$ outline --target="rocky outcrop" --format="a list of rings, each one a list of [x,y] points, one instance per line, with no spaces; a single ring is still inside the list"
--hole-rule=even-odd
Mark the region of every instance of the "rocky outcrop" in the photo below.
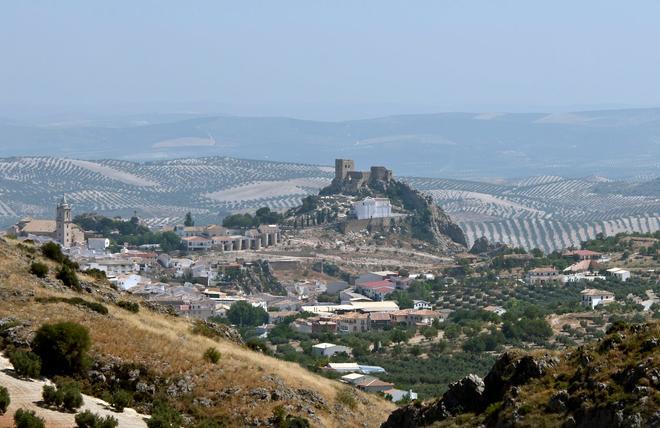
[[[547,421],[548,426],[576,427],[660,427],[660,413],[657,409],[657,401],[660,396],[660,350],[658,346],[660,323],[654,322],[647,324],[633,324],[617,323],[608,330],[606,336],[592,344],[583,346],[561,355],[539,354],[529,355],[518,352],[506,352],[498,359],[482,382],[477,376],[471,375],[451,385],[449,389],[440,399],[426,404],[415,403],[394,411],[383,427],[421,427],[439,422],[451,426],[456,425],[454,417],[461,415],[460,424],[467,426],[511,427],[532,425],[539,420]]]
[[[387,197],[393,205],[398,207],[409,213],[406,223],[410,235],[414,238],[447,248],[457,245],[463,247],[467,246],[467,242],[463,232],[440,207],[435,204],[431,197],[413,189],[408,185],[387,176],[373,175],[357,188],[353,180],[334,180],[331,185],[321,190],[320,195],[334,195],[339,194],[355,196],[362,198],[367,197]]]
[[[523,355],[513,352],[507,352],[500,357],[486,377],[482,380],[479,376],[471,374],[457,382],[451,384],[447,392],[438,400],[426,405],[415,403],[399,409],[394,412],[382,426],[386,428],[405,427],[411,428],[431,425],[433,422],[441,421],[466,412],[481,413],[491,404],[502,401],[507,393],[513,396],[518,394],[516,387],[526,383],[545,374],[548,369],[555,366],[560,361],[555,357],[545,355],[538,357]]]

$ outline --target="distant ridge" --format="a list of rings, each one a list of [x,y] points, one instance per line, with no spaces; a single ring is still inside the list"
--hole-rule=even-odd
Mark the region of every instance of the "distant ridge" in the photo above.
[[[460,113],[414,114],[338,122],[327,122],[275,117],[248,117],[173,115],[149,115],[100,119],[84,122],[71,121],[45,125],[17,124],[0,120],[0,156],[43,155],[89,159],[115,159],[150,160],[221,155],[241,158],[266,159],[314,164],[324,163],[328,158],[341,157],[354,159],[360,164],[390,165],[400,176],[411,175],[474,179],[487,177],[508,178],[542,175],[573,177],[595,176],[622,177],[640,174],[657,174],[660,169],[660,109],[629,109],[547,114],[543,113]],[[172,144],[172,142],[198,142],[198,144]],[[200,141],[214,141],[214,144],[201,144]]]

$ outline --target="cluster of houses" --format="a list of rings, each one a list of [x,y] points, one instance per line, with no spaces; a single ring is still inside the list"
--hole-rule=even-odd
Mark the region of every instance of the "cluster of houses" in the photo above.
[[[395,388],[393,383],[384,381],[373,375],[386,372],[382,367],[378,366],[361,365],[356,363],[334,363],[330,362],[323,369],[336,373],[341,374],[340,381],[353,386],[363,391],[373,393],[378,393],[383,395],[395,403],[404,400],[416,400],[419,395],[411,390],[406,391]],[[325,348],[329,346],[338,346],[325,343],[314,346]]]
[[[599,266],[611,260],[601,253],[589,250],[571,250],[563,253],[563,256],[574,260],[574,263],[560,271],[554,267],[540,267],[530,270],[525,277],[525,283],[532,285],[542,285],[552,283],[565,283],[585,281],[593,281],[597,279],[605,280],[606,276],[599,273]],[[624,269],[615,267],[605,270],[605,275],[614,277],[621,281],[627,281],[630,277],[630,272]]]
[[[261,225],[256,228],[245,230],[239,230],[229,229],[219,225],[193,226],[176,225],[173,230],[176,234],[180,236],[188,251],[205,251],[215,249],[223,251],[258,250],[262,248],[276,245],[281,242],[282,236],[280,229],[277,225]]]

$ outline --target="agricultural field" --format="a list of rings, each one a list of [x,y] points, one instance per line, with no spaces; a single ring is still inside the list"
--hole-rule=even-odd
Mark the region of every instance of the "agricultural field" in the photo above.
[[[178,223],[189,210],[199,223],[217,222],[228,213],[254,210],[264,205],[280,211],[299,205],[301,199],[328,184],[333,176],[333,168],[325,166],[220,157],[195,158],[142,162],[119,160],[83,160],[49,157],[0,158],[0,226],[10,225],[20,217],[53,218],[55,202],[64,194],[74,205],[75,213],[94,211],[106,215],[131,216],[134,211],[151,226]],[[470,244],[482,235],[489,239],[529,249],[537,247],[547,251],[576,245],[601,233],[612,234],[620,232],[650,232],[660,229],[660,181],[654,177],[614,181],[602,178],[570,179],[554,176],[538,176],[524,179],[493,183],[451,179],[417,178],[401,178],[414,187],[432,195],[436,201],[464,229]]]
[[[657,179],[647,178],[614,181],[602,178],[571,179],[555,176],[540,176],[494,184],[471,181],[421,178],[405,179],[413,187],[431,194],[439,205],[443,207],[464,231],[470,244],[483,235],[492,242],[497,241],[527,249],[539,248],[547,252],[571,246],[579,246],[580,242],[593,238],[599,233],[610,235],[622,232],[652,232],[660,229],[660,183]]]

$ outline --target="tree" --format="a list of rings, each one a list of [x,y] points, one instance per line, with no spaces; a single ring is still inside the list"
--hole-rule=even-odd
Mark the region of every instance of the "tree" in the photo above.
[[[75,416],[75,421],[78,428],[114,428],[118,427],[118,421],[113,417],[109,415],[102,417],[97,414],[93,413],[89,410],[85,410]]]
[[[122,389],[119,389],[112,394],[111,403],[114,409],[118,412],[123,412],[124,408],[130,406],[133,400],[133,398],[130,392]]]
[[[64,259],[64,255],[62,252],[60,245],[54,242],[47,242],[42,245],[41,249],[42,253],[45,257],[57,262],[62,263]]]
[[[181,414],[167,403],[162,401],[160,401],[155,403],[152,411],[151,418],[147,422],[147,428],[178,428],[182,425],[183,421]]]
[[[256,307],[245,301],[238,301],[233,304],[227,312],[227,318],[232,324],[240,326],[256,326],[264,324],[268,321],[268,314],[262,307]]]
[[[9,359],[14,368],[15,373],[20,377],[35,378],[39,376],[41,371],[41,361],[38,355],[28,351],[22,350],[11,350],[8,354]]]
[[[44,428],[45,424],[44,419],[37,416],[34,411],[30,410],[18,409],[14,415],[14,422],[16,428]]]
[[[42,366],[42,374],[49,376],[54,375],[74,375],[84,373],[89,365],[89,359],[88,352],[91,346],[91,342],[87,328],[79,324],[71,322],[62,322],[54,324],[44,324],[37,331],[32,343],[32,349],[41,358]]]
[[[184,225],[184,226],[188,227],[192,227],[195,224],[190,211],[185,214]]]
[[[10,403],[11,402],[9,393],[6,387],[2,386],[0,386],[0,415],[4,415]]]
[[[56,278],[60,280],[65,285],[78,291],[81,291],[79,280],[75,271],[70,267],[66,265],[62,265],[56,274]]]
[[[40,278],[45,278],[48,273],[48,266],[45,264],[40,262],[34,261],[36,262],[32,262],[30,269],[31,273]]]

